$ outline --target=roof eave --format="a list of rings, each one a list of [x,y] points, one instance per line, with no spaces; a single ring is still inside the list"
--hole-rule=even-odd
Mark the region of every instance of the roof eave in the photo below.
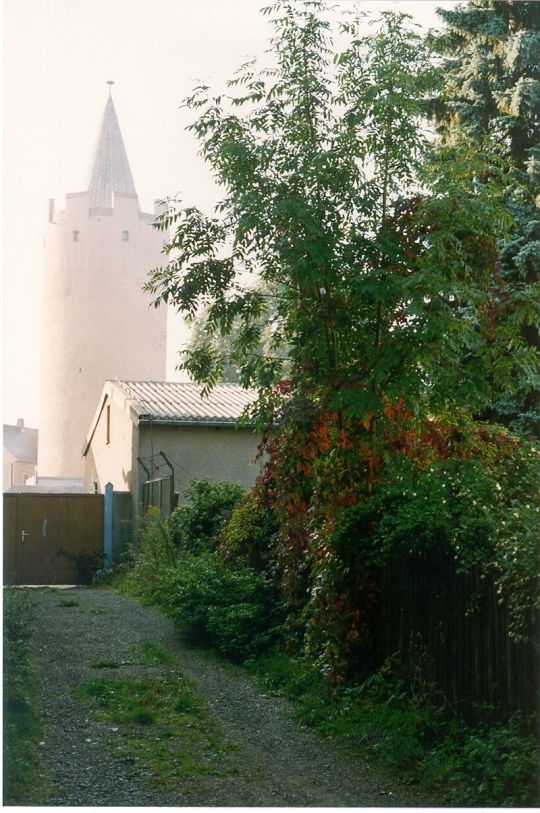
[[[253,429],[255,425],[251,422],[240,422],[240,419],[222,420],[192,420],[168,418],[157,418],[147,414],[145,415],[140,415],[138,421],[140,425],[147,425],[188,426],[192,426],[220,428],[246,428]]]

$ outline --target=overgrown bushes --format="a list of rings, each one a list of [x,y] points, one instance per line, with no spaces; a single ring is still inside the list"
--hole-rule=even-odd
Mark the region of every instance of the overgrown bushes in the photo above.
[[[266,554],[261,566],[274,577],[286,607],[288,640],[310,656],[335,684],[362,679],[398,648],[406,660],[409,639],[428,633],[430,637],[422,642],[427,655],[413,665],[428,672],[434,659],[438,677],[452,671],[456,652],[468,646],[467,661],[461,665],[485,676],[475,682],[462,679],[449,698],[455,708],[470,710],[475,703],[494,702],[496,694],[483,686],[495,680],[508,689],[508,701],[501,709],[501,721],[508,711],[531,708],[530,684],[535,681],[532,651],[538,600],[539,553],[536,530],[540,516],[540,452],[532,442],[515,437],[501,427],[478,423],[462,415],[454,418],[417,418],[399,402],[386,404],[384,424],[370,434],[370,424],[324,408],[324,401],[293,393],[284,407],[279,400],[275,431],[268,436],[266,462],[250,500],[251,513],[270,514],[272,530],[262,548]],[[381,642],[381,625],[387,624],[386,616],[395,630]],[[522,654],[529,666],[521,670]],[[223,533],[226,538],[235,519]],[[484,688],[475,697],[476,685]]]
[[[223,655],[239,661],[269,646],[280,638],[281,607],[272,584],[262,573],[257,571],[241,556],[233,557],[221,547],[221,532],[235,505],[239,504],[245,493],[241,487],[234,484],[200,481],[192,483],[186,494],[192,501],[176,509],[168,520],[163,520],[155,509],[150,510],[141,527],[139,550],[134,554],[132,566],[123,579],[124,588],[146,600],[158,604],[172,617],[190,642],[215,646]],[[231,534],[227,544],[233,544]]]
[[[486,432],[480,452],[469,439],[459,439],[441,455],[431,451],[393,457],[367,491],[350,491],[340,505],[325,503],[324,483],[315,481],[316,460],[304,475],[303,509],[294,500],[283,507],[279,502],[278,466],[268,466],[255,488],[248,494],[221,484],[193,484],[189,492],[193,500],[165,521],[151,511],[141,530],[140,546],[123,584],[142,598],[162,606],[191,642],[212,646],[224,656],[238,662],[247,661],[269,688],[294,698],[299,719],[330,734],[351,750],[370,755],[437,792],[452,805],[532,804],[535,796],[533,722],[496,705],[477,710],[467,721],[455,711],[476,705],[469,681],[457,684],[465,693],[458,706],[435,678],[433,642],[411,623],[422,613],[421,595],[407,595],[407,586],[394,582],[393,590],[404,602],[404,645],[397,656],[382,662],[388,653],[377,640],[380,609],[389,596],[384,589],[409,568],[414,589],[442,590],[451,602],[453,579],[468,578],[473,572],[495,581],[502,597],[513,596],[510,633],[519,641],[534,608],[533,578],[527,569],[536,557],[528,520],[537,510],[532,496],[537,485],[536,450],[523,442],[513,449],[514,440],[506,435],[494,438]],[[432,625],[438,642],[456,634],[446,605],[435,597],[433,606],[441,612]],[[471,605],[451,610],[473,618],[484,600],[481,590],[471,594]],[[528,528],[509,565],[505,559],[518,527]],[[471,640],[477,661],[480,656],[479,641]],[[458,670],[467,664],[453,660],[448,668]],[[499,530],[508,522],[512,531],[510,538]],[[316,477],[330,476],[324,462]],[[437,559],[442,568],[438,576],[431,568]],[[292,533],[285,544],[284,531]]]
[[[279,638],[279,614],[277,606],[273,602],[272,592],[262,576],[240,560],[226,564],[218,553],[205,551],[198,555],[187,553],[179,557],[177,566],[165,584],[159,600],[189,640],[213,645],[223,654],[235,660],[242,660],[247,656],[268,647]]]
[[[126,590],[149,602],[160,603],[160,596],[170,577],[174,573],[177,561],[177,551],[173,543],[167,523],[161,520],[159,509],[151,507],[142,522],[139,532],[139,542],[137,550],[132,551],[131,561],[127,562],[127,571],[123,580],[123,585]]]
[[[446,734],[426,755],[421,766],[421,774],[424,782],[442,788],[449,805],[494,807],[502,805],[510,807],[529,806],[534,807],[538,802],[538,786],[536,778],[538,768],[537,751],[537,741],[533,735],[523,735],[524,724],[520,716],[514,716],[505,724],[490,727],[486,725],[471,729],[464,726],[447,727]]]
[[[223,482],[215,483],[208,480],[193,481],[184,494],[190,501],[178,507],[173,513],[168,523],[174,544],[179,549],[195,553],[212,549],[216,546],[220,531],[230,517],[233,510],[244,495],[245,491],[239,484]]]

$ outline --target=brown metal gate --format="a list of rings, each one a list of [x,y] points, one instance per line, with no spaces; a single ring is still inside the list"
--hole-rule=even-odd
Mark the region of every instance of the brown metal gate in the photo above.
[[[4,494],[4,583],[17,584],[70,584],[80,582],[81,568],[93,559],[98,560],[103,551],[103,495],[85,494],[22,494]]]

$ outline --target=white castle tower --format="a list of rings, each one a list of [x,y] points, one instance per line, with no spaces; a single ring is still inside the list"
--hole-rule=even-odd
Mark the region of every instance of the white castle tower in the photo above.
[[[109,95],[104,114],[88,190],[66,195],[66,211],[56,211],[51,199],[45,237],[40,423],[38,447],[38,477],[81,477],[84,471],[82,449],[105,380],[116,378],[131,380],[164,380],[166,357],[166,308],[152,308],[150,297],[141,291],[147,272],[162,262],[160,255],[164,234],[151,227],[156,215],[141,212],[109,86]]]

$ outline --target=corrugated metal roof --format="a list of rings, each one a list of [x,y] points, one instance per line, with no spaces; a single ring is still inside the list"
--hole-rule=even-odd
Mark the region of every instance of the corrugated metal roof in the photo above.
[[[255,401],[256,393],[252,390],[247,390],[236,384],[217,384],[207,397],[201,397],[202,387],[194,383],[150,381],[118,381],[126,395],[134,399],[143,411],[139,419],[142,423],[152,421],[168,423],[186,423],[235,424],[242,415],[246,407]]]
[[[84,488],[84,478],[38,477],[36,485],[14,485],[5,490],[5,493],[9,493],[14,494],[19,493],[42,494],[83,494],[88,493],[88,489]]]
[[[31,463],[37,463],[37,454],[38,430],[34,428],[9,425],[3,425],[3,446],[18,460]]]

